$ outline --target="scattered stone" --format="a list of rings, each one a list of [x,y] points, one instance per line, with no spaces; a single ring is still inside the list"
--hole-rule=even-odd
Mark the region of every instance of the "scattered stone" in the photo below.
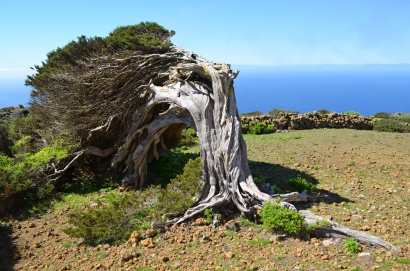
[[[133,259],[134,258],[140,257],[139,256],[139,254],[132,252],[127,252],[123,254],[121,258],[122,261],[127,262]]]
[[[226,252],[225,255],[226,258],[231,259],[235,256],[234,255],[232,252]]]
[[[361,227],[361,230],[364,231],[369,231],[370,229],[371,228],[367,225],[365,225]]]
[[[195,220],[194,225],[198,226],[207,225],[208,223],[206,219],[204,218],[199,218]]]
[[[36,227],[35,223],[32,222],[27,225],[29,226],[27,227],[32,228]]]
[[[232,230],[238,232],[241,228],[241,223],[233,220],[231,220],[226,223],[225,222],[225,226],[228,230]]]
[[[371,257],[370,256],[370,252],[362,252],[358,254],[359,258]]]
[[[332,240],[331,239],[327,239],[323,241],[323,246],[328,247],[334,244]]]
[[[151,238],[155,236],[157,232],[155,231],[157,230],[152,229],[148,229],[145,233],[147,237]]]
[[[140,240],[140,245],[144,247],[151,248],[155,247],[154,242],[153,244],[153,240],[152,238],[149,238],[145,239],[141,241]]]
[[[139,241],[139,237],[140,237],[138,232],[136,231],[134,231],[131,235],[128,241],[129,245],[130,243],[132,247],[136,247],[138,245]]]

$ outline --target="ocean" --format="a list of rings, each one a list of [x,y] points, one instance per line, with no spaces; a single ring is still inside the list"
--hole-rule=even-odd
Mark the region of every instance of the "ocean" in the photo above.
[[[265,113],[275,108],[296,111],[301,113],[324,109],[334,112],[356,111],[365,116],[369,116],[379,112],[410,112],[410,65],[332,65],[310,66],[248,66],[232,65],[232,69],[241,70],[234,83],[238,109],[239,113],[258,111]],[[31,87],[24,87],[24,79],[17,80],[0,80],[0,108],[21,104],[26,107],[29,100]]]
[[[10,80],[0,79],[0,108],[12,106],[16,107],[20,104],[24,106],[28,106],[28,104],[30,97],[31,87],[24,86],[25,78],[15,79]]]
[[[239,113],[258,111],[265,113],[275,108],[296,111],[303,113],[324,109],[339,113],[349,111],[359,112],[364,116],[369,116],[379,112],[410,112],[410,65],[323,65],[319,66],[277,66],[273,67],[239,66],[232,68],[241,70],[234,83]]]

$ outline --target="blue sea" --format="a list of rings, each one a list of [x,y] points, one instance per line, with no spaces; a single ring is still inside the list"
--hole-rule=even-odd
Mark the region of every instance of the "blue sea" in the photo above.
[[[369,116],[379,112],[410,112],[410,65],[323,65],[319,66],[274,66],[269,67],[247,66],[231,66],[241,71],[234,83],[239,113],[258,111],[265,113],[274,108],[297,111],[301,113],[310,112],[322,109],[326,109],[332,112],[339,112],[353,111],[358,112],[365,116]]]
[[[258,111],[265,113],[274,108],[297,111],[301,113],[324,109],[334,112],[356,111],[365,116],[369,116],[378,112],[410,112],[410,65],[332,65],[310,66],[244,66],[232,65],[232,69],[241,70],[234,83],[239,113]],[[24,78],[17,80],[0,80],[0,108],[21,104],[25,106],[29,100],[31,88],[24,86]]]

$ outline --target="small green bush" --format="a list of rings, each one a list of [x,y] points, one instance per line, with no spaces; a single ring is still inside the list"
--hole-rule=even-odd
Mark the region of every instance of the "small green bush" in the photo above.
[[[397,119],[399,120],[397,121],[401,121],[399,122],[410,124],[410,117],[404,118],[405,117],[401,117]]]
[[[316,189],[316,187],[315,185],[310,183],[303,178],[299,177],[288,180],[290,181],[289,182],[289,185],[293,187],[296,191],[301,192],[304,190],[306,190],[310,192]]]
[[[57,141],[52,146],[48,146],[35,153],[24,153],[25,145],[28,141],[26,136],[21,139],[11,148],[16,152],[15,157],[9,157],[0,154],[0,194],[8,195],[5,197],[0,196],[0,210],[10,209],[4,201],[7,197],[19,194],[19,201],[15,202],[22,206],[27,203],[35,203],[39,199],[47,197],[53,190],[54,186],[48,183],[44,176],[52,173],[54,170],[50,163],[56,163],[68,156],[69,150],[74,146],[65,146],[63,141]]]
[[[91,245],[97,245],[103,243],[120,243],[128,239],[132,232],[135,230],[142,232],[150,227],[150,222],[156,220],[160,220],[160,215],[156,206],[159,187],[154,187],[141,191],[137,191],[131,192],[120,197],[114,193],[110,193],[108,197],[104,201],[98,202],[97,207],[84,211],[77,209],[68,214],[68,223],[72,225],[63,231],[73,237],[84,239],[84,243]]]
[[[148,179],[157,178],[162,178],[165,182],[163,185],[173,179],[184,172],[184,167],[190,159],[195,159],[199,155],[184,153],[178,149],[174,149],[172,150],[160,151],[160,157],[158,161],[155,160],[150,163],[148,167]]]
[[[408,132],[410,131],[410,128],[405,125],[401,122],[397,120],[391,119],[382,119],[375,122],[374,122],[373,126],[373,130],[381,132],[397,132],[401,133]]]
[[[85,212],[80,210],[76,210],[69,214],[69,222],[72,226],[64,230],[68,234],[73,237],[83,238],[86,244],[95,245],[103,243],[121,243],[128,239],[132,232],[136,230],[142,232],[149,228],[153,221],[159,221],[163,213],[183,213],[194,204],[201,188],[199,185],[202,177],[202,165],[200,157],[190,161],[185,165],[183,174],[179,175],[174,179],[164,188],[157,186],[142,190],[131,192],[121,197],[116,192],[111,192],[105,197],[104,202],[100,202],[97,208],[92,208]]]
[[[389,113],[385,112],[379,112],[375,114],[372,116],[375,118],[388,119],[389,119],[393,116]]]
[[[325,109],[319,109],[321,110],[317,110],[316,112],[323,115],[330,114],[331,112],[329,110]]]
[[[261,185],[266,184],[267,177],[263,175],[258,176],[253,178],[254,179],[254,183],[258,185]]]
[[[212,223],[214,213],[212,208],[207,208],[206,210],[205,208],[204,215],[205,217],[207,222],[210,223]]]
[[[249,133],[252,134],[257,135],[264,134],[266,130],[267,126],[264,122],[251,122]]]
[[[247,124],[243,124],[242,127],[242,132],[243,134],[247,134],[249,131],[249,125]]]
[[[212,208],[207,208],[206,210],[205,208],[204,215],[205,217],[207,222],[210,223],[211,223],[213,222],[213,218],[215,214]],[[219,222],[221,218],[221,214],[218,214],[217,217],[217,218]]]
[[[265,132],[267,134],[273,133],[277,130],[276,129],[273,124],[268,124]]]
[[[271,110],[267,113],[273,117],[271,118],[277,119],[279,114],[282,113],[293,113],[297,114],[300,112],[296,111],[286,110],[275,108]]]
[[[331,223],[327,220],[324,220],[320,221],[316,221],[316,223],[308,225],[307,227],[306,225],[306,231],[309,232],[313,231],[319,228],[329,226],[330,224]]]
[[[196,133],[194,129],[189,127],[187,128],[182,130],[181,135],[181,139],[178,145],[178,147],[189,146],[193,146],[197,144],[198,144],[198,138]]]
[[[279,202],[272,203],[270,202],[266,202],[262,209],[260,213],[261,220],[265,228],[275,231],[282,229],[289,233],[294,234],[299,234],[300,230],[304,227],[305,223],[304,219],[302,215],[296,211],[290,210],[280,206]]]
[[[243,125],[242,128],[243,133],[246,133],[257,135],[264,134],[274,133],[276,129],[275,128],[272,124],[267,125],[266,123],[262,122],[250,122],[250,125]]]
[[[161,190],[158,196],[158,207],[161,212],[166,213],[183,213],[196,202],[199,193],[201,189],[200,184],[202,177],[202,162],[200,157],[196,158],[196,159],[188,161],[183,170],[183,174],[180,174],[167,185],[166,189]]]
[[[345,247],[346,251],[353,253],[357,253],[359,250],[359,243],[353,238],[346,238],[343,243],[344,247]]]
[[[0,124],[0,154],[6,155],[9,156],[11,155],[11,151],[10,149],[12,145],[12,142],[10,138],[9,131],[7,126],[1,123]]]
[[[346,112],[342,112],[340,113],[344,115],[355,116],[360,116],[362,115],[358,112],[354,111],[344,111]]]

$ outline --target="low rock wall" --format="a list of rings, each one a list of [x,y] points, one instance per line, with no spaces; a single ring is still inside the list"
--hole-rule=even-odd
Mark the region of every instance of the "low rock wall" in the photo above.
[[[328,114],[312,113],[299,114],[295,113],[280,113],[276,119],[269,115],[264,115],[249,117],[241,117],[241,124],[249,124],[252,122],[263,122],[267,124],[273,124],[277,130],[303,130],[308,129],[331,128],[340,128],[362,130],[373,130],[373,121],[369,118],[361,116],[332,113]]]

